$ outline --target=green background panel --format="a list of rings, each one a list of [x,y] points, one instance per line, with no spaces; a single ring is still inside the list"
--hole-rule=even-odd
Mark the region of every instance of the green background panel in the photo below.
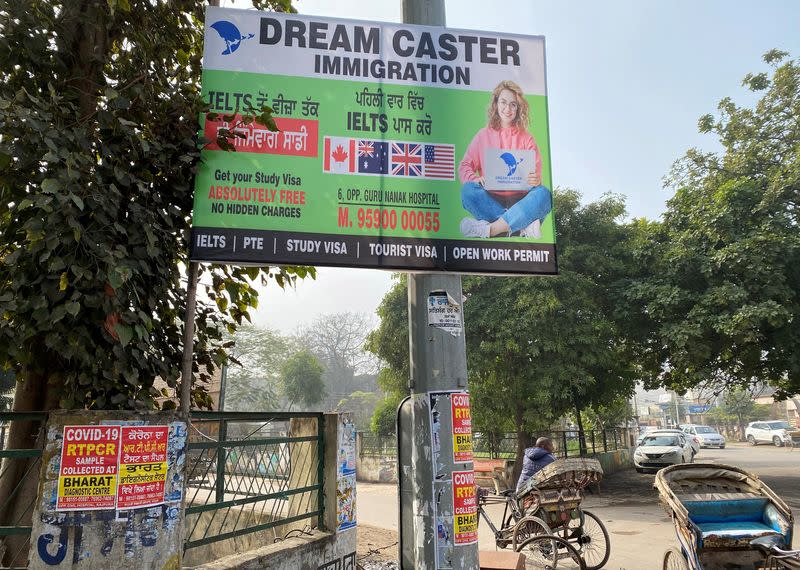
[[[319,103],[319,156],[311,158],[241,152],[203,151],[204,163],[197,174],[193,226],[293,231],[447,239],[463,239],[459,229],[460,220],[468,214],[461,206],[458,165],[475,133],[486,125],[486,113],[491,93],[452,88],[414,87],[367,82],[265,75],[249,73],[205,70],[203,80],[204,96],[208,102],[208,92],[250,93],[254,105],[260,95],[266,95],[268,104],[281,93],[285,99],[298,101],[292,118],[302,118],[301,103],[308,98]],[[403,142],[446,143],[455,145],[456,179],[451,181],[323,173],[324,139],[325,135]],[[398,228],[383,230],[357,228],[356,206],[349,206],[352,227],[345,229],[337,226],[339,202],[336,192],[352,188],[434,193],[439,197],[441,229],[438,233],[401,230],[398,211]],[[211,186],[233,184],[215,179],[216,170],[252,174],[256,172],[290,174],[301,178],[302,184],[296,187],[279,184],[276,188],[301,189],[307,194],[300,218],[267,217],[242,214],[236,215],[212,213],[208,194]],[[552,189],[546,106],[546,97],[527,96],[531,111],[531,131],[541,151],[544,185]],[[385,113],[390,121],[387,133],[347,130],[348,111]],[[382,88],[385,105],[379,109],[356,104],[356,94],[366,87],[372,92]],[[529,242],[554,243],[553,216],[551,212],[542,226],[542,238]],[[394,132],[393,121],[395,117],[412,118],[415,124],[410,134]],[[410,91],[424,98],[424,110],[408,110],[406,97]],[[385,103],[387,94],[404,95],[404,109],[390,109]],[[431,135],[417,135],[416,118],[432,119]],[[234,110],[212,107],[212,111],[230,113]],[[516,241],[524,238],[492,238]],[[246,187],[265,185],[249,183]]]

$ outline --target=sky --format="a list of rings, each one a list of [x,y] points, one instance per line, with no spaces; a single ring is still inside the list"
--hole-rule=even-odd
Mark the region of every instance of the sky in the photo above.
[[[676,159],[693,146],[712,151],[719,148],[714,136],[697,134],[697,120],[702,115],[715,112],[718,101],[728,96],[741,105],[751,105],[756,98],[740,86],[745,74],[769,70],[760,57],[774,47],[800,58],[800,2],[789,0],[746,1],[742,0],[675,0],[668,2],[634,0],[557,2],[537,0],[506,0],[501,3],[471,0],[449,0],[446,4],[447,27],[545,36],[553,185],[578,189],[587,203],[609,192],[625,195],[629,217],[659,218],[672,191],[663,188],[663,179]],[[389,271],[320,268],[315,282],[309,280],[283,292],[273,286],[265,290],[254,321],[288,334],[320,314],[349,311],[373,313],[392,283]],[[401,0],[295,0],[294,5],[301,14],[393,22],[402,21]],[[242,0],[224,0],[223,6],[245,8],[250,4]]]

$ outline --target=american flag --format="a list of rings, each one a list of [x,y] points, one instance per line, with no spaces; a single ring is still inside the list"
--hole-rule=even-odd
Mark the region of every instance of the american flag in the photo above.
[[[428,145],[424,145],[424,155],[423,174],[425,178],[431,178],[454,179],[455,170],[454,163],[455,154],[454,145],[438,144],[432,144]]]
[[[417,143],[393,143],[391,145],[391,175],[396,176],[417,177],[422,175],[422,145]]]

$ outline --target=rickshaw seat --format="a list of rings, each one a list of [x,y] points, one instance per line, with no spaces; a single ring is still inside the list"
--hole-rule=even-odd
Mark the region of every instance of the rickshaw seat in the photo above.
[[[697,525],[701,532],[704,539],[712,536],[737,540],[742,539],[757,538],[763,536],[777,533],[774,529],[761,522],[753,521],[729,521],[727,522],[717,522],[701,523]]]
[[[773,534],[780,534],[765,514],[769,503],[768,499],[763,497],[756,498],[743,494],[741,498],[698,500],[690,500],[683,503],[687,509],[691,521],[696,524],[700,531],[703,540],[713,537],[715,542],[723,541],[722,543],[739,542]]]

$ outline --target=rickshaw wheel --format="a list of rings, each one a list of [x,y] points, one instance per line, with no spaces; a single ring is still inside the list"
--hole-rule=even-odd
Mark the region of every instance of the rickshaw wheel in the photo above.
[[[518,546],[517,551],[525,555],[526,569],[553,570],[557,568],[566,570],[576,568],[580,570],[586,570],[586,565],[574,547],[565,540],[557,536],[551,535],[539,535],[527,539]]]
[[[610,540],[607,530],[604,525],[594,513],[579,508],[579,517],[569,522],[562,532],[562,536],[574,545],[585,561],[587,570],[598,570],[606,564],[610,556]]]
[[[682,552],[675,548],[672,548],[665,553],[663,563],[663,570],[689,570],[689,566],[687,561]]]
[[[517,552],[517,546],[529,538],[534,536],[551,534],[551,531],[545,521],[538,517],[534,516],[526,516],[516,523],[512,532],[512,549]]]

